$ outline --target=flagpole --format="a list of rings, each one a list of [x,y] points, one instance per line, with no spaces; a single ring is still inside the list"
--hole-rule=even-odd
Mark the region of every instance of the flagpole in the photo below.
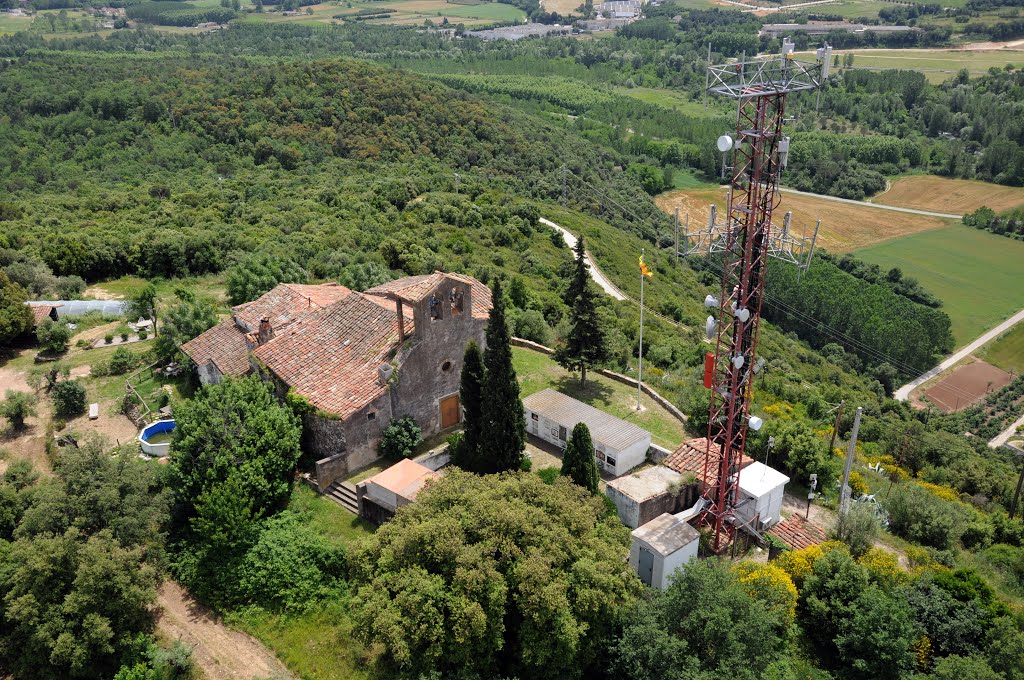
[[[640,273],[641,281],[640,312],[639,344],[638,359],[638,376],[637,411],[641,410],[642,377],[643,331],[644,292],[645,282],[645,277],[642,268]],[[643,262],[645,249],[642,248],[641,257],[641,262]]]

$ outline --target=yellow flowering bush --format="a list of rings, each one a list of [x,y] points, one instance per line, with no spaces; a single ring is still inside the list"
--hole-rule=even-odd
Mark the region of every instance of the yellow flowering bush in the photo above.
[[[857,498],[858,496],[868,494],[869,488],[862,474],[858,471],[851,471],[849,481],[849,485],[852,491],[853,498]]]
[[[872,581],[886,589],[899,585],[907,580],[907,574],[900,569],[897,556],[880,548],[872,547],[857,560],[859,564],[866,568]]]
[[[781,401],[783,402],[776,402],[763,408],[764,413],[778,420],[791,420],[794,410],[792,405],[787,402]]]
[[[933,653],[932,643],[927,635],[922,635],[913,643],[912,648],[915,656],[918,669],[922,672],[927,672],[930,668],[932,663]]]
[[[805,578],[813,570],[814,564],[821,556],[833,550],[848,550],[847,546],[839,541],[827,541],[827,542],[802,549],[783,553],[773,564],[788,574],[797,587],[801,587]]]
[[[751,597],[764,603],[769,612],[776,616],[783,630],[787,629],[795,622],[798,594],[795,584],[788,573],[774,564],[761,564],[744,560],[733,567],[741,583]]]
[[[917,481],[918,484],[930,493],[944,500],[955,502],[960,502],[960,495],[956,490],[948,486],[921,481]]]

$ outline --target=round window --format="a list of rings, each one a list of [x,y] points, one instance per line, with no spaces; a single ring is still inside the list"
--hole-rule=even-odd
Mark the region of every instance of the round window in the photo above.
[[[441,365],[441,369],[443,372],[447,372],[451,370],[452,366],[452,362],[447,360]]]

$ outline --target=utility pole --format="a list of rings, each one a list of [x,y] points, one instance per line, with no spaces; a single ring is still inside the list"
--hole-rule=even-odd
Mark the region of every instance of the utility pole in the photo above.
[[[674,241],[674,265],[678,267],[679,247],[680,221],[679,214],[679,207],[676,207],[674,213],[675,236]]]
[[[845,403],[845,400],[841,400],[836,416],[832,435],[829,447],[829,455],[831,456],[834,448],[835,440],[836,439],[839,425]]]
[[[459,192],[460,176],[459,172],[454,174],[455,182],[455,192],[458,196]]]
[[[561,200],[562,207],[566,207],[567,203],[567,166],[563,164],[561,168],[562,189],[562,193]]]
[[[1021,461],[1021,471],[1013,498],[1009,508],[1009,519],[1012,520],[1015,514],[1024,484],[1024,450],[1018,448],[1007,443],[1002,447],[1014,452],[1015,456]]]
[[[845,516],[849,509],[851,497],[851,490],[849,486],[849,482],[860,423],[863,410],[862,407],[858,407],[856,412],[848,450],[844,468],[844,472],[840,492],[839,513],[841,517]]]
[[[640,277],[641,281],[640,310],[639,339],[638,363],[637,409],[638,413],[641,409],[642,379],[643,347],[643,323],[644,301],[644,286],[646,277],[644,271],[644,257],[645,249],[642,248],[640,259],[641,267]]]

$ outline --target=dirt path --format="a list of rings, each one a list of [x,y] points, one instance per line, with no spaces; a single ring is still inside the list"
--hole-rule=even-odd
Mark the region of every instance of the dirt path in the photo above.
[[[193,658],[208,680],[250,680],[254,678],[288,679],[293,677],[279,660],[257,640],[243,633],[230,629],[213,616],[209,610],[197,602],[177,582],[167,581],[160,587],[158,601],[164,610],[157,625],[159,631],[170,640],[180,640],[193,649]]]

